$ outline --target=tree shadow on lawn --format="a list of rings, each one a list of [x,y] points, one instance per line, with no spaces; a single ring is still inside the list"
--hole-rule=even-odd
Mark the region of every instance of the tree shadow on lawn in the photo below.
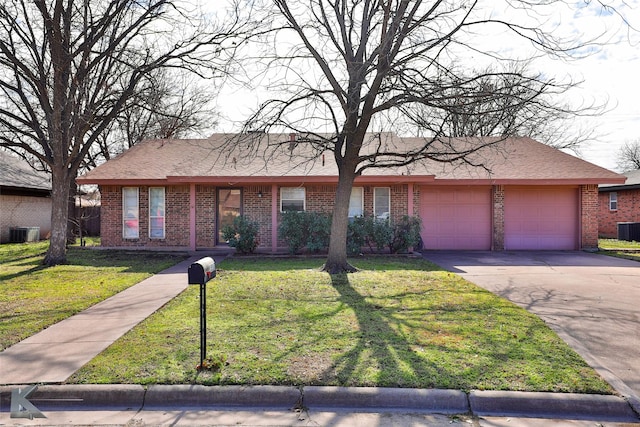
[[[325,371],[324,378],[336,377],[342,385],[359,385],[363,374],[362,370],[378,369],[376,384],[369,384],[373,386],[406,387],[434,387],[437,383],[425,379],[451,375],[442,371],[441,367],[419,356],[412,348],[415,344],[410,342],[391,326],[395,323],[402,323],[399,318],[393,319],[393,313],[398,310],[372,304],[351,285],[347,274],[331,275],[332,284],[340,294],[339,300],[354,311],[360,332],[358,341],[351,350],[336,358],[332,366]],[[371,358],[371,365],[363,364],[362,360],[366,357]],[[450,351],[443,347],[442,352]],[[451,384],[452,387],[459,384]]]

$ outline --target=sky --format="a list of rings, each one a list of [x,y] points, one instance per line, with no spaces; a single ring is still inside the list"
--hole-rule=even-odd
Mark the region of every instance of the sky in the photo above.
[[[576,126],[594,131],[594,139],[583,145],[579,153],[571,153],[597,165],[620,172],[617,168],[616,155],[623,143],[640,139],[640,0],[604,0],[600,1],[580,0],[568,0],[569,7],[562,8],[556,3],[542,12],[544,21],[552,30],[554,35],[572,37],[578,36],[584,40],[604,34],[600,40],[606,43],[576,53],[576,59],[569,61],[540,57],[532,63],[534,68],[561,80],[567,78],[582,82],[578,88],[569,94],[573,103],[579,105],[593,102],[607,105],[603,112],[595,117],[577,118]],[[218,131],[237,131],[237,121],[246,116],[259,102],[255,91],[239,91],[237,87],[223,87],[217,102],[221,113],[221,118]],[[512,44],[506,43],[502,48],[512,54],[516,52],[526,56],[530,46],[525,46],[522,40],[513,40]],[[489,1],[484,12],[508,20],[512,18],[496,8],[496,2]],[[502,40],[504,35],[488,33],[483,35],[488,45],[496,46],[496,40]],[[603,2],[614,6],[616,10],[603,7]],[[479,58],[471,58],[471,62],[476,62]]]

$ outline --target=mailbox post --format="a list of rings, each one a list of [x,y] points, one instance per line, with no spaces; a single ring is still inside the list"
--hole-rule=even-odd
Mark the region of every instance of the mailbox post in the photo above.
[[[191,264],[188,270],[188,285],[200,285],[200,364],[198,365],[198,369],[202,369],[206,355],[206,284],[208,281],[216,276],[216,270],[215,261],[210,257],[205,257]]]

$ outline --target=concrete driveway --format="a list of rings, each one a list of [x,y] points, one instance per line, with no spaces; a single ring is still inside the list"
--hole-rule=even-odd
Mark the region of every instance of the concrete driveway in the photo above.
[[[591,253],[550,251],[494,252],[426,251],[423,257],[448,270],[459,274],[468,280],[523,307],[539,316],[553,329],[634,406],[637,411],[640,406],[640,263]]]

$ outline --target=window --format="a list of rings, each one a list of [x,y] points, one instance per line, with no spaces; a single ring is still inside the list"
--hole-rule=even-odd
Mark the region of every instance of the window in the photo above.
[[[165,238],[165,187],[153,187],[149,189],[149,237],[153,239],[161,239]]]
[[[139,191],[137,187],[124,187],[122,195],[123,195],[123,238],[128,239],[137,239],[139,236],[139,206],[138,201]]]
[[[301,187],[283,187],[280,194],[281,198],[281,212],[290,211],[305,211],[305,188]]]
[[[617,193],[615,192],[610,192],[609,195],[609,209],[613,211],[616,210],[617,210],[617,202],[618,204],[617,197]]]
[[[390,189],[387,187],[375,187],[374,190],[374,216],[378,219],[390,219]]]
[[[352,219],[357,216],[363,216],[363,187],[353,187],[351,192],[349,204],[349,213],[348,215],[350,219]]]

